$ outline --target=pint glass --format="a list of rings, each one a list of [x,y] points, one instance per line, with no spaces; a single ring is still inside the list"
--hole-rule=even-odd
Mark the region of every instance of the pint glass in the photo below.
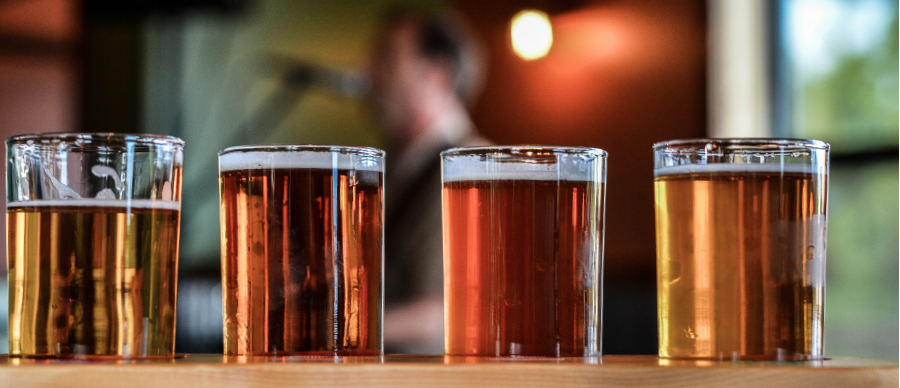
[[[511,147],[457,148],[442,152],[445,315],[445,351],[446,355],[559,357],[564,356],[600,356],[601,350],[602,265],[606,151],[589,148],[534,147]]]
[[[219,154],[220,186],[221,248],[224,314],[224,347],[226,355],[377,355],[382,353],[383,209],[383,190],[384,152],[373,148],[328,146],[240,146],[226,149]]]
[[[112,359],[174,356],[177,259],[178,255],[183,141],[173,137],[142,135],[98,134],[47,134],[17,136],[7,140],[7,248],[10,292],[9,319],[10,355],[14,357]]]
[[[733,360],[809,360],[822,358],[828,163],[829,144],[813,140],[739,139],[712,139],[661,142],[654,145],[659,327],[659,356],[665,358],[726,359]]]

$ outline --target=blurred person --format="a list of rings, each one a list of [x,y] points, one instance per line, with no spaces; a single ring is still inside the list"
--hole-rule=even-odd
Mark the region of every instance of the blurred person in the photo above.
[[[443,307],[441,173],[440,152],[449,148],[490,144],[474,128],[467,110],[480,91],[484,72],[480,46],[459,16],[447,12],[435,13],[400,8],[388,13],[384,20],[367,63],[367,71],[371,81],[370,107],[381,125],[388,144],[385,183],[385,301],[384,330],[385,352],[443,354]]]

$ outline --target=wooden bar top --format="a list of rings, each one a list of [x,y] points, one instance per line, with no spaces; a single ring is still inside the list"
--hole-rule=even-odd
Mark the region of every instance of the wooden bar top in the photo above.
[[[112,361],[40,360],[0,357],[0,387],[26,388],[31,387],[178,387],[191,388],[224,387],[433,387],[484,386],[517,388],[538,387],[631,387],[642,386],[739,387],[898,387],[898,363],[856,358],[836,358],[810,362],[777,362],[685,361],[661,360],[654,356],[604,356],[600,358],[526,358],[514,359],[397,355],[377,357],[229,357],[218,355],[185,355],[172,360]]]

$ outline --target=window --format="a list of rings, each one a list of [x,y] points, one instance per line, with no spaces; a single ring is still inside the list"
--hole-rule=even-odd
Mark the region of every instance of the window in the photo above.
[[[857,356],[898,361],[898,233],[898,204],[900,181],[898,175],[898,3],[894,0],[780,0],[775,8],[777,31],[775,50],[774,91],[775,132],[777,136],[821,139],[832,144],[830,185],[825,328],[825,356]]]

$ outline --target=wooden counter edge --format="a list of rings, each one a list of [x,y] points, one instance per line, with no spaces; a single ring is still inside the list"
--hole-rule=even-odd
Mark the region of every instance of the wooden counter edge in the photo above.
[[[151,387],[196,388],[219,387],[229,388],[284,387],[333,387],[346,386],[393,387],[433,386],[437,387],[482,386],[527,388],[550,387],[616,387],[661,386],[727,387],[732,388],[769,386],[816,387],[842,386],[897,387],[900,369],[896,363],[852,358],[849,366],[809,367],[750,365],[684,366],[662,366],[647,359],[615,359],[607,355],[601,365],[544,362],[444,364],[436,362],[399,362],[348,364],[313,362],[230,364],[205,362],[162,363],[129,365],[93,364],[30,365],[24,366],[0,366],[0,386],[23,388],[34,387]]]

